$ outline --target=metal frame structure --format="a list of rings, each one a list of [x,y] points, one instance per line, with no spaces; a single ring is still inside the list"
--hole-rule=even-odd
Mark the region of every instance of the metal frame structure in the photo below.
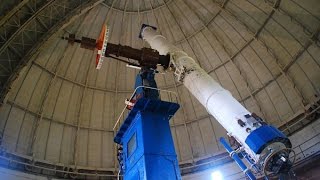
[[[99,0],[86,0],[80,1],[74,0],[70,1],[66,0],[52,0],[48,1],[44,0],[40,1],[36,0],[25,0],[27,1],[22,1],[3,17],[0,22],[0,91],[1,103],[3,103],[4,97],[9,90],[10,84],[17,76],[20,70],[39,50],[39,49],[44,42],[62,27],[66,27],[67,23],[103,1]]]

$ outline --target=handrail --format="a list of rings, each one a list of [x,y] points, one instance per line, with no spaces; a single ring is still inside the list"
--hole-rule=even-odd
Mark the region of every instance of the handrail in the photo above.
[[[133,99],[136,93],[139,88],[145,88],[149,89],[156,90],[159,92],[165,92],[169,93],[174,94],[176,98],[176,102],[178,102],[178,97],[177,93],[172,91],[166,90],[161,89],[147,86],[139,86],[137,87],[136,87],[129,100],[130,102]],[[122,117],[124,112],[125,112],[127,106],[125,106],[119,116],[113,128],[113,130],[114,132],[117,126],[120,121],[121,117]],[[159,94],[160,96],[160,93]]]
[[[56,168],[59,167],[70,167],[75,169],[77,167],[75,167],[71,165],[66,165],[52,164],[46,161],[43,161],[39,159],[34,159],[34,161],[26,161],[25,159],[31,160],[33,158],[30,156],[17,153],[12,153],[0,148],[0,152],[2,149],[2,153],[0,153],[0,160],[4,160],[22,165],[29,166],[37,168],[54,172],[58,172],[70,174],[84,175],[91,176],[112,176],[116,178],[117,174],[111,175],[113,174],[104,174],[100,172],[96,173],[97,172],[72,172],[64,170],[60,170]],[[216,162],[216,160],[224,160],[222,159],[229,156],[225,156],[223,157],[219,157],[218,159],[214,159],[207,161],[202,162],[202,160],[206,159],[199,158],[199,160],[195,163],[191,165],[186,167],[182,167],[180,163],[179,163],[181,171],[182,170],[186,170],[195,168],[199,167],[203,165],[208,165],[212,163]],[[296,156],[303,155],[303,158],[301,159],[298,158],[295,162],[294,166],[299,165],[299,164],[304,162],[306,158],[307,158],[319,152],[315,152],[307,155],[303,154],[308,150],[317,146],[319,146],[320,142],[317,142],[312,145],[306,148],[302,148],[304,149],[300,151],[302,152],[296,152]],[[298,145],[293,148],[294,149],[304,145],[310,142],[310,141],[313,142],[313,139],[320,135],[320,132],[316,132],[314,135]],[[90,167],[81,167],[80,169],[86,170],[90,170],[95,171]],[[100,171],[108,171],[112,172],[117,171],[116,167],[113,171],[111,167],[110,171],[109,169],[104,169]],[[36,162],[40,162],[38,166]],[[230,177],[229,174],[226,178]],[[40,166],[43,164],[45,166]],[[20,158],[15,158],[15,157],[19,157]],[[239,172],[239,174],[241,173],[243,172]]]

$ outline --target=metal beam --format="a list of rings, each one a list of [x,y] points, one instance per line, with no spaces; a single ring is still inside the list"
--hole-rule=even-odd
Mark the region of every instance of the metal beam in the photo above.
[[[253,37],[261,43],[267,48],[269,53],[276,59],[277,66],[280,71],[284,76],[286,79],[292,86],[294,90],[294,92],[300,99],[300,103],[303,109],[304,109],[304,101],[303,97],[301,93],[297,88],[297,87],[291,78],[284,72],[283,71],[281,66],[278,62],[278,57],[271,51],[268,50],[270,49],[261,38],[259,38],[260,33],[265,26],[272,17],[276,10],[280,10],[280,6],[281,0],[276,0],[272,5],[272,9],[268,16],[265,20],[262,25],[254,35]],[[240,22],[246,27],[247,27],[242,21],[231,13],[230,14],[227,10],[226,12],[228,13]],[[269,33],[272,35],[268,30],[264,30]],[[269,3],[268,4],[271,6]],[[258,23],[257,20],[256,22]]]
[[[20,104],[14,101],[9,100],[8,99],[7,104],[11,106],[19,109],[25,111],[25,112],[30,114],[36,117],[36,118],[40,118],[41,116],[42,115],[38,112],[35,112],[30,109],[26,107],[21,106]],[[79,126],[69,123],[57,120],[50,117],[47,117],[43,116],[43,120],[56,123],[61,124],[65,126],[76,128]],[[113,130],[101,128],[95,128],[87,126],[80,126],[80,129],[96,131],[99,131],[109,133],[113,133]]]
[[[49,171],[53,177],[62,178],[66,178],[65,174],[71,177],[75,175],[80,176],[84,178],[88,176],[91,177],[112,177],[116,179],[117,175],[113,174],[114,168],[97,168],[89,166],[81,166],[79,167],[80,171],[84,171],[82,172],[76,172],[70,171],[69,166],[64,164],[58,163],[51,163],[47,161],[39,159],[33,159],[29,156],[16,153],[9,152],[3,149],[1,149],[0,161],[2,162],[4,167],[6,164],[9,168],[13,168],[24,172],[26,171],[28,172],[35,173],[35,171],[39,173],[47,176]],[[69,167],[66,170],[65,167]]]
[[[227,4],[229,1],[230,0],[225,0],[217,13],[211,17],[211,19],[206,23],[202,21],[202,25],[199,29],[195,31],[190,35],[178,41],[174,42],[174,45],[182,44],[184,42],[198,34],[200,32],[207,28],[208,28],[208,27],[223,10],[223,9]],[[185,4],[188,6],[186,2]],[[198,16],[197,13],[196,15]],[[200,17],[199,19],[201,19]]]
[[[44,118],[44,114],[46,106],[45,107],[45,103],[48,101],[48,97],[52,87],[55,81],[56,77],[56,75],[54,75],[49,82],[49,83],[45,91],[44,91],[45,93],[40,104],[40,108],[37,114],[41,115],[39,116],[41,117],[37,118],[35,123],[33,126],[33,134],[31,143],[30,154],[32,154],[33,157],[35,157],[34,151],[34,147],[38,137],[38,133],[40,124]],[[57,71],[58,69],[58,67],[62,61],[63,57],[64,57],[65,51],[64,52],[60,58],[59,59],[57,64],[54,69],[54,71]],[[45,152],[46,154],[46,151]]]
[[[0,50],[0,55],[4,50],[4,49],[8,47],[9,45],[18,34],[20,34],[20,33],[33,19],[37,17],[38,14],[54,2],[56,0],[50,0],[45,2],[47,3],[45,4],[35,12],[34,13],[31,17],[27,20],[12,34],[1,47]]]
[[[152,6],[151,9],[142,10],[142,11],[138,9],[138,11],[127,11],[125,10],[125,13],[131,14],[140,13],[148,13],[148,12],[156,10],[161,8],[167,5],[163,4],[154,8]],[[109,9],[117,11],[123,13],[124,11],[124,10],[118,8],[114,8],[113,6],[110,7],[109,5],[105,3],[105,1],[101,4],[103,5],[109,8]],[[168,4],[174,1],[172,0],[163,0]]]
[[[96,6],[104,0],[89,0],[84,4],[82,4],[75,8],[71,11],[67,11],[70,12],[62,20],[58,22],[50,28],[46,34],[41,37],[41,40],[38,40],[36,44],[26,53],[14,70],[11,75],[8,79],[4,84],[4,88],[1,90],[0,99],[0,104],[2,104],[5,96],[9,90],[10,87],[13,81],[15,80],[16,76],[19,72],[35,54],[39,52],[43,48],[45,47],[41,46],[49,39],[49,37],[57,35],[57,33],[59,29],[63,29],[78,18],[80,16],[87,12],[91,9]]]
[[[26,4],[31,0],[22,0],[18,5],[14,6],[14,8],[10,11],[9,12],[9,13],[4,16],[6,17],[1,18],[0,21],[0,27],[1,27],[13,16]]]
[[[74,147],[74,157],[73,157],[75,169],[77,169],[78,163],[78,157],[79,151],[78,147],[79,143],[81,140],[79,136],[80,132],[80,128],[82,120],[82,109],[84,105],[84,98],[86,97],[88,89],[87,87],[89,82],[88,83],[90,68],[93,68],[89,65],[91,64],[90,61],[88,61],[87,70],[85,74],[86,74],[85,84],[83,88],[82,94],[80,96],[80,105],[79,110],[77,113],[77,125],[75,138]],[[91,57],[88,59],[92,59],[93,56],[95,56],[94,52],[91,51]],[[88,33],[91,31],[93,27],[91,25],[90,31],[89,29]],[[98,11],[95,15],[95,18],[99,13]],[[88,151],[88,144],[90,143],[87,143],[87,153]],[[89,140],[89,135],[88,138]],[[85,57],[84,55],[83,57]],[[90,127],[90,124],[89,125]]]

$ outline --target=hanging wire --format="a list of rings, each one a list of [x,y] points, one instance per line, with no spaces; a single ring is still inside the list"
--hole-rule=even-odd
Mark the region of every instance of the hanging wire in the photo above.
[[[125,30],[124,29],[126,28],[123,28],[124,24],[124,17],[126,13],[127,9],[128,1],[130,0],[125,0],[125,5],[123,13],[121,20],[121,22],[120,26],[121,30],[119,34],[119,40],[118,44],[121,44],[121,40],[125,37],[123,35]]]
[[[114,4],[116,1],[117,0],[113,0],[110,8],[109,9],[105,19],[104,24],[108,23],[109,18],[110,14],[110,13],[112,10],[114,6]]]
[[[140,0],[138,0],[138,12],[137,10],[138,14],[138,27],[141,27],[142,25],[142,20],[140,10],[140,3],[141,5]],[[142,47],[145,47],[145,42],[146,41],[142,40]]]

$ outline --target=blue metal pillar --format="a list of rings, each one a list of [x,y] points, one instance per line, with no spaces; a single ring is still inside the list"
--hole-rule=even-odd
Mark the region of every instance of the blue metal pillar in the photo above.
[[[230,155],[235,161],[241,169],[247,176],[250,180],[256,180],[256,178],[251,171],[251,169],[250,171],[242,161],[238,155],[231,147],[222,136],[220,139],[220,142],[224,147]]]
[[[179,108],[179,104],[157,100],[153,100],[145,98],[142,98],[138,100],[126,119],[115,136],[114,141],[123,146],[123,152],[122,156],[124,167],[123,173],[122,173],[125,180],[140,180],[144,179],[155,180],[176,180],[181,178],[178,162],[170,129],[169,120]]]

